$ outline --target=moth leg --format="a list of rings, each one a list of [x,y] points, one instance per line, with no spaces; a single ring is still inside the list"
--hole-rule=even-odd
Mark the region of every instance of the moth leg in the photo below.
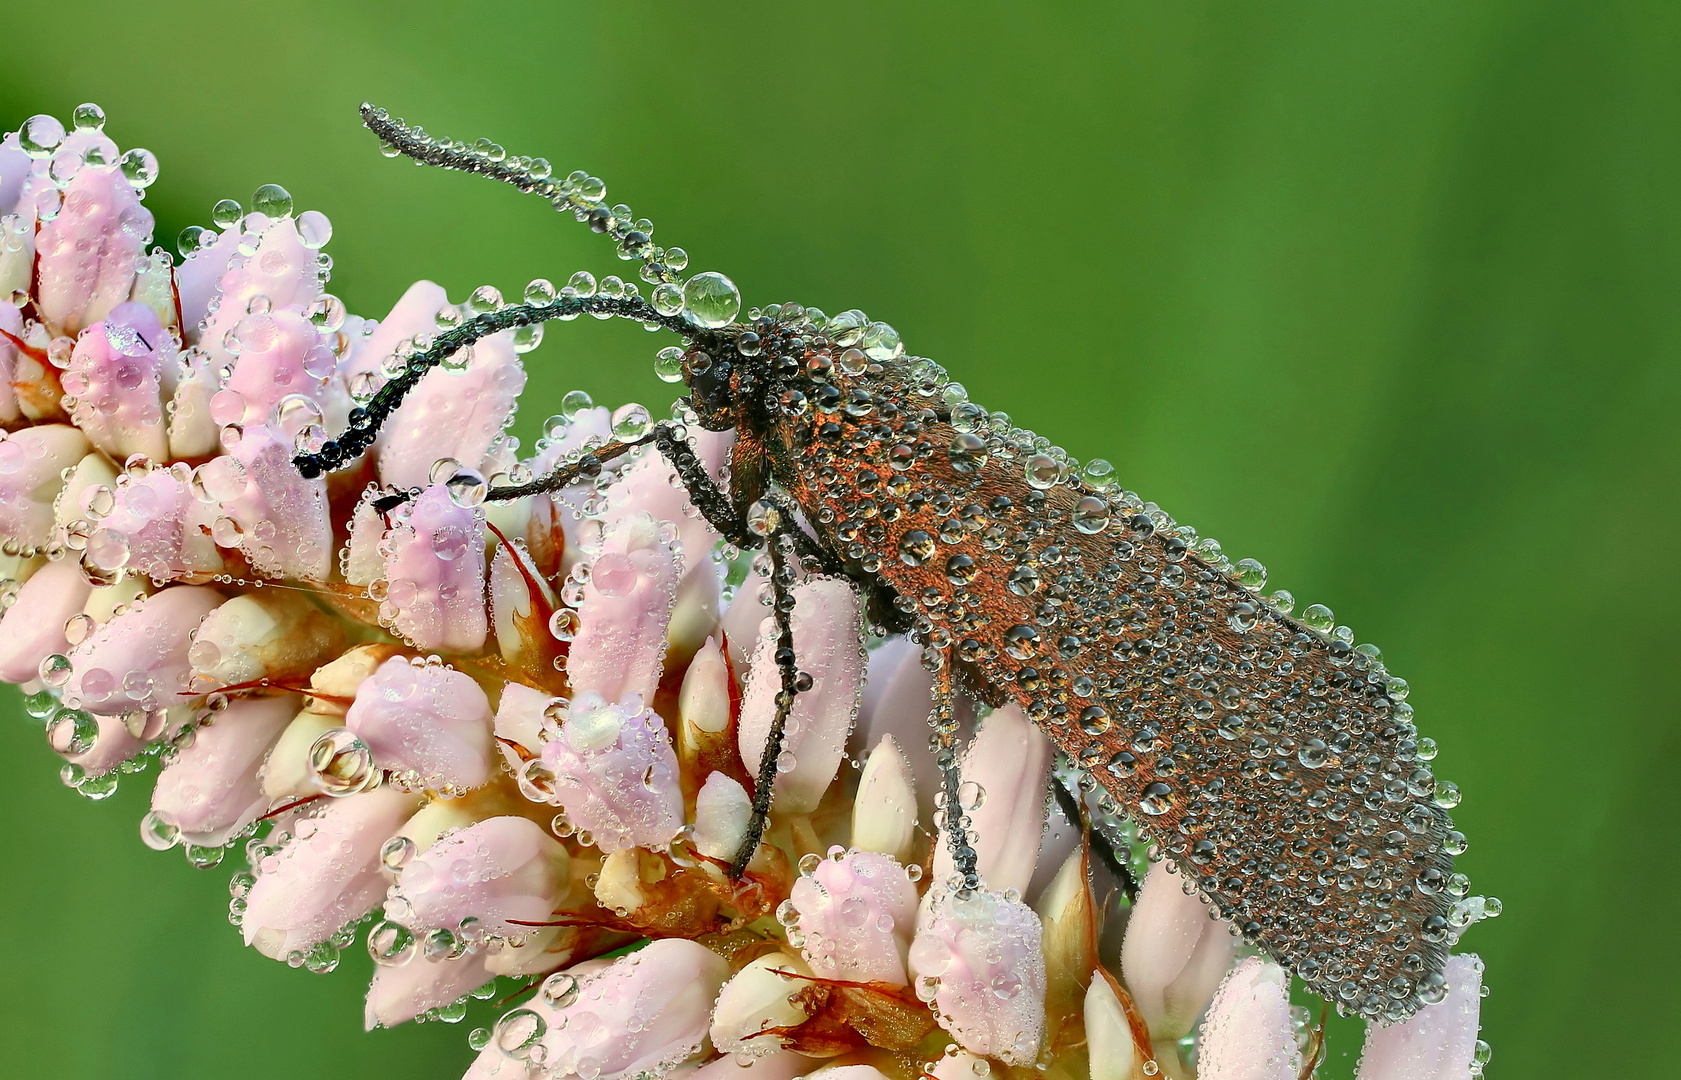
[[[791,588],[794,576],[792,563],[796,556],[796,543],[790,532],[799,528],[786,517],[774,530],[767,545],[772,564],[773,618],[776,631],[775,660],[780,679],[780,688],[775,698],[776,708],[763,752],[756,780],[750,821],[743,842],[730,866],[730,878],[739,880],[758,847],[766,827],[786,724],[796,697],[800,691],[792,628],[792,615],[795,603]]]
[[[599,475],[602,466],[622,456],[637,447],[652,441],[651,434],[635,440],[609,442],[589,450],[574,461],[561,463],[548,473],[523,484],[492,487],[486,495],[486,501],[507,501],[531,495],[560,491],[584,478]]]
[[[954,707],[955,699],[953,660],[949,648],[940,651],[925,645],[925,656],[938,661],[932,688],[933,702],[928,722],[932,731],[931,743],[942,779],[941,806],[943,835],[952,856],[954,868],[965,891],[978,888],[981,884],[977,866],[977,853],[969,841],[969,822],[960,800],[961,777],[957,748],[958,724]]]
[[[1085,806],[1078,778],[1085,775],[1083,771],[1066,773],[1058,769],[1059,779],[1053,780],[1052,791],[1064,815],[1070,822],[1080,826],[1087,834],[1093,855],[1115,875],[1127,900],[1134,903],[1140,886],[1132,872],[1129,862],[1127,845],[1124,837],[1111,834],[1091,820]]]

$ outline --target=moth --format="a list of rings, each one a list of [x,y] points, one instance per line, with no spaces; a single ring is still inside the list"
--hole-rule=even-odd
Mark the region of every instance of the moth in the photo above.
[[[1264,570],[1248,560],[1232,566],[1212,545],[1118,484],[1101,462],[1080,469],[1049,442],[966,400],[934,362],[905,355],[895,332],[853,311],[832,317],[797,304],[776,305],[741,321],[736,286],[718,273],[681,277],[687,254],[653,244],[651,224],[605,202],[602,182],[581,172],[556,180],[542,159],[510,158],[499,146],[434,138],[364,104],[362,117],[390,155],[492,177],[542,197],[615,241],[622,257],[638,261],[653,295],[561,292],[483,314],[439,335],[350,417],[347,431],[294,461],[311,478],[344,466],[371,446],[383,422],[430,367],[488,334],[586,313],[639,321],[675,332],[683,344],[662,354],[665,373],[686,383],[685,415],[705,429],[737,433],[726,487],[719,487],[696,458],[681,422],[666,422],[582,453],[545,476],[491,488],[490,501],[562,489],[639,445],[651,444],[672,463],[697,509],[734,545],[768,551],[782,692],[754,798],[754,824],[734,865],[739,874],[761,838],[785,719],[803,684],[790,626],[791,586],[801,573],[844,574],[865,593],[877,622],[917,639],[936,681],[932,728],[945,781],[943,830],[963,889],[981,887],[957,791],[955,694],[996,706],[1016,702],[1099,790],[1097,824],[1124,814],[1227,921],[1344,1012],[1392,1023],[1443,997],[1452,904],[1465,890],[1452,858],[1465,844],[1448,816],[1454,789],[1435,782],[1401,681],[1317,606],[1295,618],[1285,594],[1263,597]]]

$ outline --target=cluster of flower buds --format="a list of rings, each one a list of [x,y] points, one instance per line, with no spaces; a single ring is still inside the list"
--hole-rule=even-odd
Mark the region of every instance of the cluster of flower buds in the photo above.
[[[326,290],[328,222],[268,185],[248,211],[228,200],[182,238],[183,262],[155,248],[143,195],[158,167],[147,151],[119,152],[95,106],[79,108],[72,129],[38,115],[0,144],[0,678],[21,685],[70,786],[91,799],[110,795],[121,776],[158,768],[142,840],[209,868],[234,852],[231,918],[250,947],[291,965],[325,972],[359,938],[378,962],[365,1006],[368,1026],[465,1017],[468,998],[500,996],[498,977],[534,994],[473,1034],[475,1079],[676,1075],[970,1080],[1001,1068],[1107,1080],[1158,1075],[1293,1080],[1313,1063],[1315,1035],[1278,965],[1248,952],[1162,862],[1127,899],[1142,850],[1100,859],[1051,794],[1059,766],[1048,740],[1013,706],[974,719],[959,792],[984,887],[960,889],[938,827],[947,814],[926,733],[932,679],[908,640],[874,640],[857,592],[845,579],[805,578],[794,587],[793,637],[802,680],[778,759],[768,832],[739,879],[728,872],[749,828],[754,781],[780,688],[763,566],[728,548],[696,512],[669,464],[650,450],[625,456],[556,493],[486,502],[493,483],[519,483],[650,423],[639,405],[610,412],[572,394],[527,458],[507,432],[534,332],[503,332],[423,377],[355,469],[306,480],[290,458],[367,417],[372,393],[440,330],[502,302],[488,287],[458,307],[434,283],[416,283],[379,322],[353,316]],[[1447,998],[1403,1025],[1372,1031],[1360,1073],[1367,1080],[1464,1077],[1480,1072],[1478,960],[1461,955],[1449,966]],[[720,475],[728,438],[688,428],[687,438]]]

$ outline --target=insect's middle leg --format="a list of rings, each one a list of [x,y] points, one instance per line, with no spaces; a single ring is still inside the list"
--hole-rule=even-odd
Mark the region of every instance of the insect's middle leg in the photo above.
[[[792,628],[792,615],[795,605],[792,589],[797,544],[790,532],[799,528],[786,516],[769,538],[767,548],[772,564],[770,579],[773,601],[773,618],[776,634],[774,658],[779,675],[779,689],[775,699],[776,708],[760,762],[747,832],[729,870],[732,880],[741,877],[763,838],[771,805],[786,724],[800,688],[800,673],[797,667]]]

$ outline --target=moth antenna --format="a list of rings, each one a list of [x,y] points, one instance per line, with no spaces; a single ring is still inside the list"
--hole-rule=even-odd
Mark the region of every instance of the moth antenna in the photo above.
[[[641,279],[650,284],[679,285],[678,273],[688,266],[688,255],[682,248],[658,248],[652,241],[653,224],[646,219],[633,219],[629,206],[605,204],[606,185],[599,179],[579,170],[560,180],[553,179],[549,163],[543,158],[510,157],[502,146],[482,138],[470,144],[426,134],[423,130],[391,117],[386,110],[364,102],[359,109],[365,126],[378,137],[387,156],[405,156],[421,164],[482,175],[546,199],[560,212],[570,212],[580,221],[614,240],[622,258],[642,262]]]
[[[688,322],[679,315],[664,315],[641,297],[576,296],[563,294],[547,304],[516,304],[485,313],[437,335],[430,346],[408,358],[403,370],[388,380],[367,403],[351,411],[349,427],[335,440],[329,440],[313,452],[300,452],[292,462],[305,478],[314,478],[343,468],[371,447],[381,427],[423,377],[446,358],[488,336],[508,329],[586,314],[612,318],[624,318],[668,328],[690,342],[708,342],[717,335]]]

